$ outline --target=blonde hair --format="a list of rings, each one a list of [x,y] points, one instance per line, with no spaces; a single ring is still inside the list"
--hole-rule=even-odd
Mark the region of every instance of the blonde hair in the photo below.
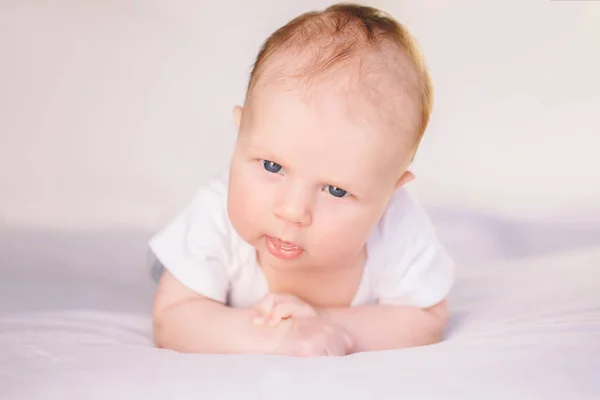
[[[404,26],[387,14],[375,8],[349,3],[339,3],[320,11],[307,12],[295,18],[277,30],[263,43],[252,69],[247,90],[248,98],[265,69],[266,62],[279,50],[286,49],[305,50],[320,39],[330,40],[326,45],[318,48],[317,52],[313,53],[309,64],[304,70],[311,75],[322,73],[344,62],[360,51],[376,51],[381,49],[383,45],[394,45],[407,57],[417,76],[417,90],[420,97],[420,122],[418,127],[416,144],[417,148],[428,124],[433,105],[433,89],[430,76],[416,41]]]

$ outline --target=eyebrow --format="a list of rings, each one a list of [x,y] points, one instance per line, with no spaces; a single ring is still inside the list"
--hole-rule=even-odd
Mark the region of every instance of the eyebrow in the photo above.
[[[254,155],[259,155],[269,160],[270,161],[275,161],[279,160],[282,161],[276,155],[268,146],[264,146],[258,145],[254,143],[249,143],[246,147],[246,151]]]

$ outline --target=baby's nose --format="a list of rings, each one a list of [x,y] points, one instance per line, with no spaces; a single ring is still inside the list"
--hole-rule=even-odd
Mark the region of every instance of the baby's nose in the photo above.
[[[295,207],[286,206],[282,208],[276,212],[276,216],[281,219],[301,226],[308,226],[311,222],[311,218],[310,213],[305,210]]]
[[[310,194],[303,190],[294,190],[289,192],[285,195],[281,196],[281,200],[277,206],[274,214],[280,219],[302,226],[310,225],[312,221],[312,215]]]

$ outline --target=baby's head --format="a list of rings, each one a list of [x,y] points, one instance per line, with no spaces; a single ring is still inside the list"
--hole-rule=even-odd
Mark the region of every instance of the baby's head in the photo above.
[[[390,17],[375,9],[356,5],[340,4],[322,11],[307,13],[293,20],[270,36],[259,53],[251,75],[244,108],[235,107],[234,114],[239,131],[230,169],[228,212],[233,225],[243,239],[257,248],[260,260],[276,268],[332,268],[348,266],[361,255],[369,234],[382,215],[393,192],[412,178],[408,169],[428,122],[432,104],[432,90],[428,74],[418,50],[409,33]]]

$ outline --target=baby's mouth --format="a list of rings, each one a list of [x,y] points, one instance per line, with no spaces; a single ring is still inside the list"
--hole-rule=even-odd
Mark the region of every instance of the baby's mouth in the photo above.
[[[275,238],[272,239],[276,242],[274,243],[276,243],[283,248],[288,249],[293,249],[300,248],[293,243],[294,242],[285,241]]]
[[[271,237],[267,235],[265,237],[265,244],[269,252],[274,256],[281,259],[287,260],[295,258],[299,256],[304,250],[297,246],[293,243],[288,241],[284,241],[280,239]]]

